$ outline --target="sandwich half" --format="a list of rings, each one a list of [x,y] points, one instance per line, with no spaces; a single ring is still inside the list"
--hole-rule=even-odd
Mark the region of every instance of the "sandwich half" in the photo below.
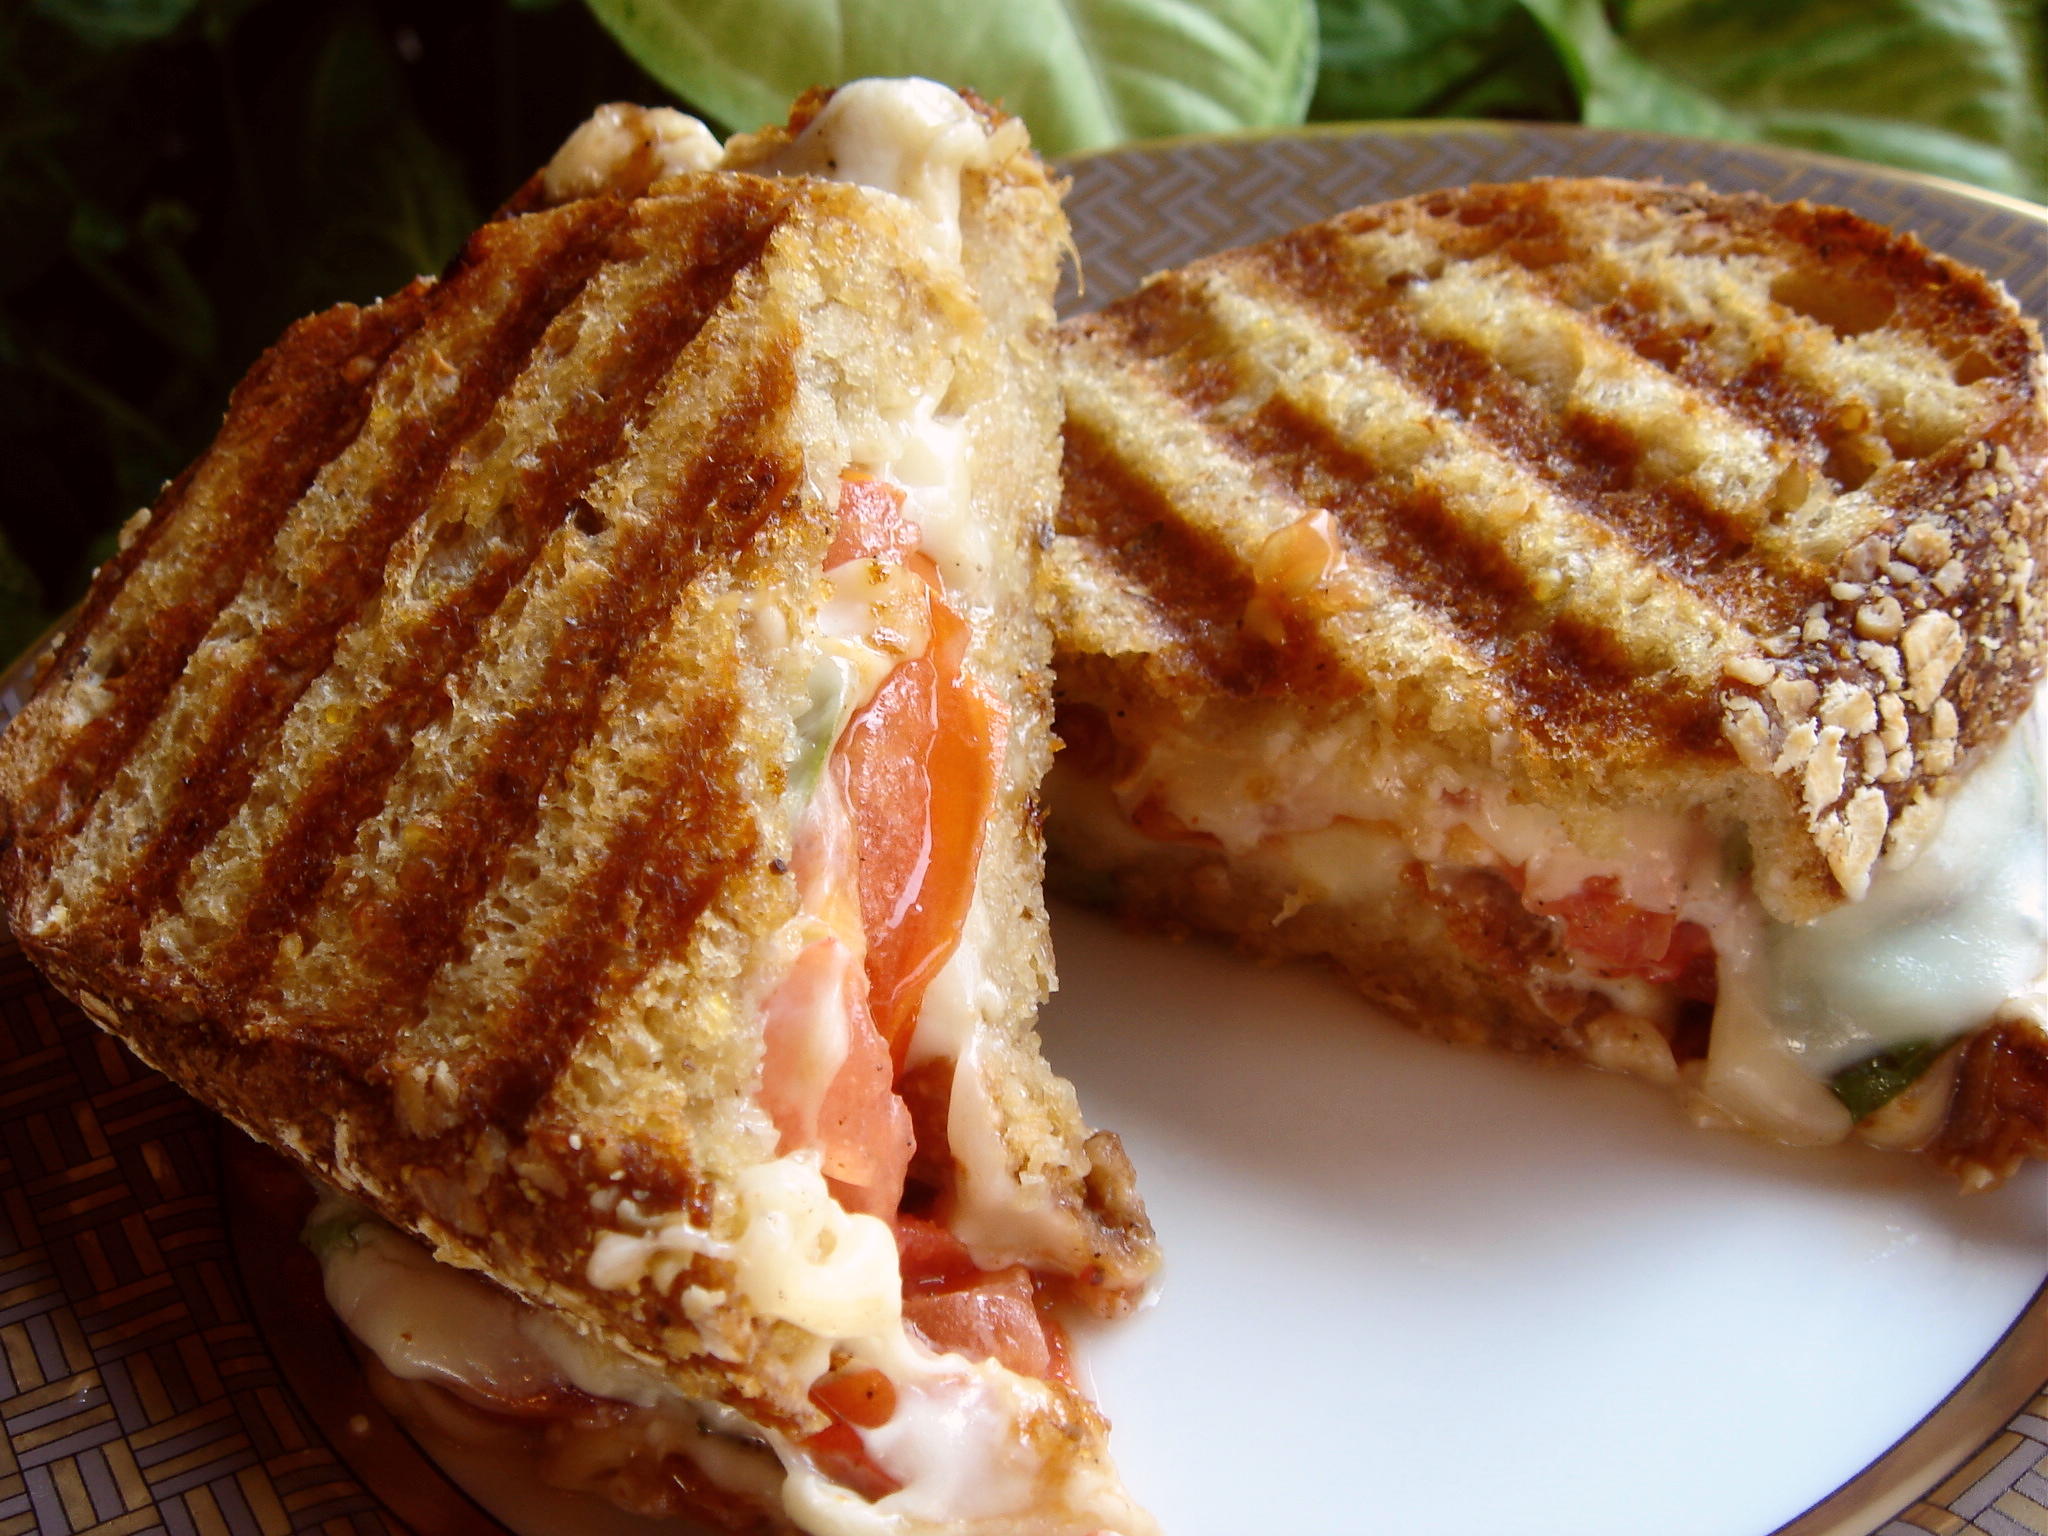
[[[458,1414],[517,1424],[555,1481],[753,1531],[1075,1533],[1150,1530],[1108,1465],[1103,1418],[1073,1383],[1053,1309],[1126,1310],[1155,1268],[1152,1238],[1115,1137],[1091,1133],[1038,1050],[1032,1019],[1051,981],[1033,797],[1049,754],[1048,633],[1034,606],[1034,563],[1056,500],[1058,397],[1046,350],[1065,223],[1022,125],[928,81],[865,81],[800,101],[788,126],[721,145],[680,113],[605,107],[436,280],[294,325],[238,386],[214,445],[131,525],[0,748],[1,885],[12,930],[48,977],[142,1056],[336,1191],[313,1228],[337,1307],[396,1382]]]
[[[1446,191],[1367,208],[1151,279],[1138,293],[1061,328],[1067,415],[1064,499],[1051,558],[1062,752],[1049,793],[1049,838],[1066,887],[1139,917],[1226,935],[1261,954],[1329,956],[1375,1001],[1436,1035],[1634,1073],[1678,1090],[1699,1116],[1788,1142],[1870,1141],[1917,1148],[1977,1186],[2048,1150],[2048,1035],[2042,1024],[2044,842],[2034,716],[2048,580],[2048,394],[2038,331],[1984,276],[1841,210],[1609,180],[1562,180]]]

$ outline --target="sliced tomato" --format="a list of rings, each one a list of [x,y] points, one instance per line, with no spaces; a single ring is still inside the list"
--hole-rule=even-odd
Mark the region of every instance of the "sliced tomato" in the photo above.
[[[1032,1274],[1021,1264],[994,1271],[979,1270],[964,1243],[940,1225],[920,1218],[899,1216],[895,1224],[904,1289],[904,1315],[910,1326],[936,1350],[959,1354],[974,1360],[993,1359],[1012,1370],[1042,1380],[1070,1380],[1066,1338]]]
[[[972,1283],[981,1273],[965,1245],[950,1231],[933,1221],[899,1214],[894,1223],[902,1281],[906,1296],[916,1291],[951,1289]]]
[[[896,1387],[884,1373],[871,1367],[850,1366],[825,1376],[810,1389],[811,1401],[834,1420],[827,1428],[803,1440],[803,1446],[823,1474],[871,1501],[896,1491],[902,1484],[871,1460],[858,1430],[877,1428],[894,1416],[897,1402]]]
[[[915,1291],[904,1298],[905,1322],[937,1350],[958,1354],[972,1360],[991,1359],[1020,1374],[1044,1381],[1053,1375],[1053,1354],[1038,1310],[1033,1277],[1023,1265],[980,1275],[973,1283],[956,1289]]]
[[[778,1152],[813,1146],[819,1150],[823,1173],[845,1209],[890,1218],[900,1204],[906,1173],[915,1145],[907,1107],[893,1091],[894,1065],[866,1007],[864,974],[841,942],[827,937],[806,947],[765,1008],[761,1103],[779,1132]],[[821,1093],[817,1084],[823,1073],[809,1058],[820,1042],[844,1030],[846,1050]]]
[[[903,1484],[876,1464],[869,1456],[858,1432],[851,1424],[836,1420],[825,1429],[803,1440],[802,1447],[818,1470],[828,1478],[872,1502],[898,1490]]]
[[[1527,903],[1532,911],[1563,920],[1567,950],[1599,973],[1611,977],[1638,977],[1661,984],[1686,983],[1688,996],[1695,994],[1703,962],[1710,972],[1713,953],[1710,935],[1699,924],[1679,921],[1675,914],[1645,910],[1620,896],[1616,879],[1605,875],[1587,880],[1578,891],[1552,901]]]
[[[1578,891],[1551,901],[1529,903],[1534,911],[1563,920],[1567,946],[1574,954],[1599,969],[1617,975],[1635,973],[1660,961],[1669,947],[1677,920],[1673,914],[1648,911],[1621,898],[1614,877],[1598,877],[1588,880]]]
[[[985,827],[993,811],[1006,721],[1001,707],[963,675],[968,625],[935,594],[932,603],[932,644],[926,655],[898,665],[846,730],[835,763],[858,829],[861,911],[868,938],[867,973],[873,1017],[900,1068],[925,989],[956,948],[971,901]]]
[[[851,871],[862,933],[850,934],[851,915],[833,920],[842,939],[819,940],[806,949],[768,1004],[762,1102],[778,1130],[782,1150],[818,1146],[827,1178],[848,1209],[889,1218],[897,1212],[915,1140],[907,1109],[894,1089],[925,988],[958,945],[1000,769],[1003,712],[963,675],[970,628],[944,601],[933,562],[915,552],[917,530],[903,514],[903,491],[871,477],[848,475],[841,484],[839,531],[827,565],[864,558],[898,562],[918,571],[930,589],[931,640],[925,654],[897,665],[841,736],[793,858],[805,911],[821,916],[831,910]],[[847,1050],[829,1084],[821,1086],[820,1041],[837,1041],[842,1017]],[[864,958],[854,968],[849,948],[864,945]]]
[[[861,1428],[876,1428],[890,1420],[895,1412],[897,1397],[895,1386],[884,1373],[871,1367],[855,1367],[835,1372],[823,1378],[811,1389],[810,1396],[814,1403],[837,1419]]]
[[[871,559],[904,563],[916,548],[920,537],[915,525],[902,515],[905,493],[900,487],[859,472],[850,472],[841,479],[837,534],[825,560],[827,571],[850,560]]]

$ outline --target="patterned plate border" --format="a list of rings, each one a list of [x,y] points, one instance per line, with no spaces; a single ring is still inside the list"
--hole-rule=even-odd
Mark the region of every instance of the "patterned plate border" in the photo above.
[[[303,1258],[258,1211],[275,1208],[262,1158],[106,1036],[41,981],[10,941],[0,941],[0,1536],[282,1536],[286,1533],[490,1532],[495,1525],[434,1470],[362,1389],[331,1323],[307,1326]],[[1089,288],[1063,291],[1065,308],[1092,307],[1131,289],[1146,273],[1367,202],[1462,182],[1572,173],[1650,177],[1843,204],[2000,276],[2034,317],[2048,321],[2048,211],[1932,178],[1760,147],[1549,126],[1396,124],[1178,140],[1074,159],[1069,204]],[[1967,1380],[1864,1474],[1783,1528],[1779,1536],[2048,1536],[2048,1286]],[[0,678],[0,722],[18,709],[29,671],[26,657]]]

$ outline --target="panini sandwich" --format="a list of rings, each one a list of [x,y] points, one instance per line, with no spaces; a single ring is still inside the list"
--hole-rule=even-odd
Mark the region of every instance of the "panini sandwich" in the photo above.
[[[338,1192],[314,1226],[332,1298],[394,1391],[517,1434],[556,1482],[749,1530],[1052,1532],[1150,1529],[1107,1465],[1104,1420],[1072,1383],[1051,1305],[1123,1311],[1154,1267],[1151,1236],[1114,1137],[1089,1134],[1031,1030],[1051,977],[1032,798],[1049,753],[1048,633],[1034,611],[1032,566],[1057,494],[1057,394],[1046,351],[1065,222],[1022,126],[928,81],[866,81],[800,101],[789,126],[721,145],[680,113],[604,108],[436,280],[296,324],[238,387],[214,445],[131,525],[0,749],[7,919],[50,979],[143,1056]]]
[[[2041,793],[2032,740],[2048,578],[2048,393],[2037,329],[1983,276],[1840,210],[1603,179],[1469,187],[1371,207],[1152,279],[1132,296],[1063,326],[1066,491],[1051,559],[1063,753],[1053,775],[1049,836],[1067,888],[1140,917],[1227,935],[1262,954],[1331,956],[1374,1001],[1441,1036],[1631,1072],[1678,1089],[1699,1116],[1793,1143],[1863,1138],[1921,1150],[1977,1186],[2048,1150]]]

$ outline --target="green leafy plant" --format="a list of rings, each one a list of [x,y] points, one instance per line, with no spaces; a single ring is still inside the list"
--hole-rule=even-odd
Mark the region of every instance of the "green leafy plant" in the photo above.
[[[1590,125],[1775,142],[1897,164],[2036,199],[2048,198],[2048,11],[2036,0],[1607,0],[1321,0],[1323,59],[1312,112],[1323,119],[1431,115],[1575,117]]]
[[[749,128],[780,119],[792,97],[812,85],[876,74],[920,74],[978,90],[1028,121],[1041,148],[1055,154],[1162,135],[1299,122],[1308,103],[1316,62],[1315,12],[1310,0],[1009,0],[1006,4],[966,6],[926,0],[588,0],[592,10],[641,64],[684,99],[729,128]]]
[[[334,302],[376,297],[447,261],[481,213],[501,200],[599,100],[673,98],[728,130],[777,121],[800,90],[869,73],[922,73],[974,88],[1027,118],[1040,145],[1056,154],[1149,137],[1343,119],[1506,116],[1767,140],[1889,162],[2048,200],[2048,7],[2040,0],[1022,0],[977,7],[946,0],[236,0],[21,0],[0,7],[0,430],[0,650],[10,651],[76,597],[120,520],[201,449],[237,376],[292,317]]]

